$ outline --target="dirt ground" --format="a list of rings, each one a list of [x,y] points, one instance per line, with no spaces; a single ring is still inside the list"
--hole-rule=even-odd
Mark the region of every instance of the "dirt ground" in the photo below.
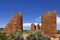
[[[59,40],[59,38],[51,38],[51,40]]]

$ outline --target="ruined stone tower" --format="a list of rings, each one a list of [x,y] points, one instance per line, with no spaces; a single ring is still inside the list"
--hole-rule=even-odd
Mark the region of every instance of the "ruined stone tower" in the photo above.
[[[32,32],[36,30],[36,25],[35,24],[31,24],[31,30]]]
[[[52,11],[54,12],[48,12],[42,16],[42,25],[41,29],[44,33],[45,34],[50,35],[48,36],[56,37],[56,32],[57,34],[56,29],[56,11]]]
[[[10,21],[9,21],[4,30],[5,33],[8,34],[12,33],[16,31],[23,31],[23,19],[21,13],[16,13],[16,15],[15,13]]]
[[[37,23],[36,30],[40,30],[40,25],[38,24]]]

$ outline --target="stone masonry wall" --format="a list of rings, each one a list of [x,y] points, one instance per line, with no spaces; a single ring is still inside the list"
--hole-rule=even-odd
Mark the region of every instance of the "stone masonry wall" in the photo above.
[[[8,34],[12,33],[16,31],[20,31],[19,30],[23,31],[23,19],[21,14],[20,13],[16,13],[16,15],[15,13],[10,21],[9,21],[4,30],[5,33]]]
[[[41,29],[44,33],[45,34],[50,35],[48,36],[56,37],[56,32],[57,34],[56,29],[56,12],[54,11],[52,12],[48,12],[42,16],[42,25]]]
[[[36,29],[36,25],[35,24],[31,24],[31,31],[35,31]]]
[[[40,30],[40,25],[38,24],[37,23],[36,30]]]

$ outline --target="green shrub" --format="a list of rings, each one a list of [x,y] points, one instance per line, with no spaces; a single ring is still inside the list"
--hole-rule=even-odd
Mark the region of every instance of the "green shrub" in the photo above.
[[[46,35],[43,35],[43,40],[50,40],[50,37]]]
[[[60,34],[60,30],[57,30],[57,34]]]
[[[28,36],[25,38],[28,40],[50,40],[50,37],[46,35],[43,35],[41,30],[38,30],[34,32],[30,32]]]
[[[37,37],[38,40],[42,40],[42,34],[38,34]]]
[[[18,31],[18,32],[11,33],[8,37],[8,40],[17,40],[18,38],[18,40],[22,38],[22,33]]]
[[[36,30],[38,31],[35,31],[37,39],[38,40],[42,40],[42,31],[40,30]]]
[[[32,34],[30,34],[25,38],[28,40],[36,40],[36,36],[35,35],[31,33]]]
[[[38,30],[34,32],[30,32],[26,39],[29,40],[35,40],[41,37],[42,35],[42,31],[40,30]]]
[[[7,37],[5,33],[1,32],[0,33],[0,40],[7,40]]]

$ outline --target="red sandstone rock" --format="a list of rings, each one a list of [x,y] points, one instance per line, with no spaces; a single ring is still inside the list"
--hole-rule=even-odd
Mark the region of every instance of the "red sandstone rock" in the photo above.
[[[31,24],[31,30],[32,32],[36,30],[36,28],[35,24]]]
[[[20,13],[16,13],[16,15],[15,13],[10,21],[9,21],[4,30],[5,33],[8,34],[13,33],[13,32],[21,30],[22,32],[23,28],[23,22],[22,15]]]
[[[37,24],[36,29],[39,30],[40,30],[40,26],[41,25]]]
[[[56,29],[56,12],[54,11],[52,12],[48,12],[42,16],[42,25],[41,29],[44,33],[45,34],[49,35],[50,36],[56,37],[56,32],[57,34]]]

